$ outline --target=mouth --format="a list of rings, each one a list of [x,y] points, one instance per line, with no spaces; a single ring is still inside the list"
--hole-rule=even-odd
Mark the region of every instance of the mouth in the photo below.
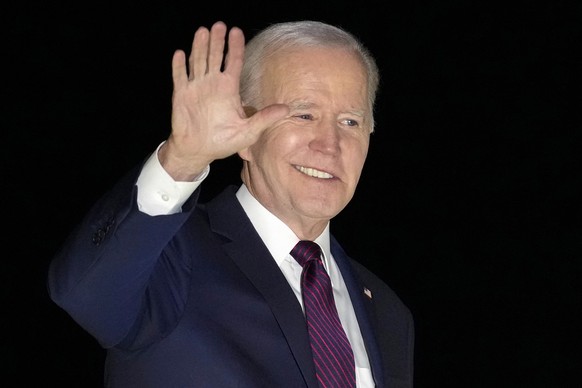
[[[296,165],[295,168],[302,173],[311,177],[313,177],[323,179],[330,179],[334,178],[334,176],[326,172],[315,169]]]

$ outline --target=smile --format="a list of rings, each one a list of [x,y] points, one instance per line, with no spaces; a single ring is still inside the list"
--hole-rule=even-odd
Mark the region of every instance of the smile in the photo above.
[[[329,174],[329,173],[317,170],[318,169],[309,168],[301,166],[295,166],[296,169],[306,175],[313,177],[325,179],[329,179],[333,178],[333,175]]]

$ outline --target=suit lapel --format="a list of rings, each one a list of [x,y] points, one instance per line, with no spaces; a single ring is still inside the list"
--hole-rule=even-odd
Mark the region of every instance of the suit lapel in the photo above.
[[[349,261],[349,258],[335,239],[331,236],[331,248],[332,254],[340,270],[349,293],[358,322],[368,356],[372,372],[377,388],[384,388],[384,380],[381,355],[371,318],[374,316],[372,298],[366,294],[366,287],[357,276]]]
[[[222,235],[230,240],[223,245],[224,250],[263,296],[268,304],[284,335],[303,375],[308,387],[318,388],[304,316],[295,295],[289,286],[284,276],[247,217],[235,196],[236,188],[230,187],[208,204],[208,214],[213,231]]]

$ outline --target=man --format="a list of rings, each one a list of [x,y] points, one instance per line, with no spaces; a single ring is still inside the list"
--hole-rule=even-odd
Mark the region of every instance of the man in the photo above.
[[[378,82],[378,70],[371,55],[350,33],[320,22],[304,21],[272,25],[245,44],[242,31],[234,26],[229,32],[223,22],[197,29],[187,65],[184,51],[176,51],[172,63],[174,89],[171,134],[144,163],[122,180],[94,206],[51,264],[49,282],[50,296],[107,349],[105,384],[112,387],[349,387],[356,381],[358,387],[413,387],[413,323],[411,313],[388,286],[345,253],[329,231],[330,220],[351,201],[364,164],[374,123],[373,108]],[[327,306],[335,332],[331,339],[314,322],[307,282],[317,275],[304,275],[310,265],[295,257],[296,243],[318,244],[309,260],[332,285]],[[198,202],[201,182],[208,176],[212,161],[238,154],[243,162],[241,187],[232,186],[205,205]],[[339,367],[333,362],[341,357],[346,362]],[[342,355],[334,353],[335,347],[341,347]]]

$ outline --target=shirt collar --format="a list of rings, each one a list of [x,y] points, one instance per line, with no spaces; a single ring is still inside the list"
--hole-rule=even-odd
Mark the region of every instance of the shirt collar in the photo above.
[[[242,184],[236,194],[239,201],[245,212],[261,238],[267,247],[275,261],[280,266],[287,257],[299,239],[289,227],[267,209],[251,194],[246,185]],[[327,258],[331,257],[330,248],[329,221],[323,232],[314,241],[320,245],[323,255],[324,264],[327,268]]]

